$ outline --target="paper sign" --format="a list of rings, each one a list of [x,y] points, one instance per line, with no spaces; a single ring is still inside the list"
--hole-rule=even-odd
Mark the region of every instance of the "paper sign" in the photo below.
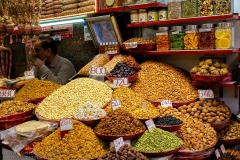
[[[116,139],[113,141],[116,151],[117,152],[124,144],[124,142],[123,137],[119,137],[121,138]]]
[[[170,107],[168,106],[172,107],[172,101],[170,100],[164,100],[162,101],[161,102],[161,106],[164,107]]]
[[[146,111],[147,107],[146,104],[143,104],[142,106],[142,110],[145,111]]]
[[[129,43],[124,43],[126,48],[127,49],[132,48],[136,48],[137,46],[137,42],[133,42]]]
[[[213,91],[209,89],[210,90],[198,90],[199,99],[200,98],[214,98],[214,92]]]
[[[145,121],[145,125],[146,124],[149,131],[152,131],[155,127],[156,129],[156,127],[152,119],[148,119],[150,120]]]
[[[26,71],[25,70],[24,75],[26,79],[31,79],[35,78],[34,71],[32,70],[30,71]]]
[[[91,76],[92,75],[106,75],[106,68],[102,67],[96,67],[92,66],[89,72]]]
[[[6,89],[1,89],[0,92],[0,98],[13,98],[15,95],[16,90]]]
[[[222,144],[220,147],[223,154],[224,154],[226,150],[225,149],[224,145]]]
[[[220,154],[218,150],[218,149],[215,150],[215,154],[218,160],[219,156],[220,158]]]
[[[65,134],[69,132],[73,127],[72,123],[72,119],[71,118],[67,118],[65,119],[61,119],[60,122],[60,130],[61,138],[63,138]]]
[[[114,78],[113,81],[114,88],[117,88],[121,86],[128,86],[129,85],[128,78]]]
[[[111,101],[112,109],[115,110],[120,107],[121,107],[121,104],[119,99],[115,99],[117,100],[113,100]]]

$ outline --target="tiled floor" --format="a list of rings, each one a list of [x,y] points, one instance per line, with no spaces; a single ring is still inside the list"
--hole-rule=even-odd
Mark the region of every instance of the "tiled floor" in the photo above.
[[[29,157],[23,156],[19,156],[15,153],[11,151],[7,150],[3,148],[3,160],[34,160],[34,159]]]

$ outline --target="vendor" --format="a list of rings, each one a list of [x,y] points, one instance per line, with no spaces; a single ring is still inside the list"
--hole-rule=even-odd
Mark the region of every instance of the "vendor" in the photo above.
[[[76,73],[75,69],[73,65],[69,60],[58,55],[57,51],[57,47],[54,40],[49,36],[47,37],[39,37],[37,42],[34,45],[35,52],[34,55],[33,66],[34,64],[33,70],[36,78],[38,78],[42,80],[48,80],[58,84],[62,84],[63,85],[67,83],[70,78],[76,74]]]

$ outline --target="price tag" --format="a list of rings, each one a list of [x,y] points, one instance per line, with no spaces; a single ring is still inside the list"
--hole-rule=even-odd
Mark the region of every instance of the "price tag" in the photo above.
[[[214,98],[214,92],[213,91],[209,89],[210,90],[198,90],[199,98]]]
[[[124,137],[119,137],[121,138],[116,139],[113,141],[116,151],[116,152],[125,144],[123,138]]]
[[[147,107],[146,104],[143,104],[142,106],[142,110],[145,111],[146,111]]]
[[[215,154],[218,160],[219,156],[220,158],[220,154],[218,150],[218,149],[215,150]]]
[[[225,149],[224,145],[222,144],[220,147],[223,154],[224,154],[226,150]]]
[[[114,110],[116,110],[116,109],[121,107],[121,104],[119,99],[115,99],[117,100],[112,100],[111,103],[113,111]]]
[[[152,119],[148,119],[150,120],[145,121],[145,125],[146,124],[149,131],[152,131],[155,127],[156,129],[156,127]]]
[[[15,95],[16,90],[6,89],[1,89],[0,92],[0,98],[13,98]]]
[[[32,70],[30,71],[25,71],[24,73],[25,79],[31,79],[35,78],[34,71]]]
[[[60,130],[61,138],[63,138],[65,134],[69,132],[73,127],[72,123],[72,119],[71,118],[67,118],[65,119],[61,119],[60,122]]]
[[[172,101],[170,100],[164,100],[162,101],[161,102],[161,106],[164,107],[170,107],[168,106],[172,107]]]
[[[113,81],[114,88],[117,88],[121,86],[128,86],[129,85],[128,78],[114,78]]]
[[[137,46],[137,42],[133,42],[129,43],[124,43],[126,48],[127,49],[132,48],[136,48]]]
[[[106,68],[102,67],[96,67],[92,66],[89,72],[91,76],[92,75],[106,75]]]

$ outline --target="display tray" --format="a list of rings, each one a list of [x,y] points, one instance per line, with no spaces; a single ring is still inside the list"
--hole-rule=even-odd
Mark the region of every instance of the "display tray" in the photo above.
[[[225,79],[226,80],[230,78],[228,76],[228,78],[224,75],[203,75],[191,74],[191,78],[195,81],[207,83],[217,83],[221,82]]]
[[[38,119],[38,120],[43,121],[52,122],[53,123],[57,123],[59,127],[60,125],[60,119],[48,119],[43,117],[38,114],[40,113],[35,112],[35,114]]]
[[[137,43],[139,44],[129,43],[122,43],[121,45],[122,49],[126,50],[124,51],[133,52],[146,51],[155,50],[156,46],[156,43],[151,43],[141,44]]]
[[[112,77],[106,76],[108,80],[108,81],[113,82],[114,78],[128,78],[128,82],[132,82],[136,80],[138,77],[138,76],[136,73],[135,75],[126,77]]]
[[[224,77],[222,81],[220,82],[228,82],[232,81],[233,77],[232,75],[224,75]]]
[[[134,134],[122,135],[107,135],[99,133],[95,131],[94,132],[97,136],[98,137],[103,140],[110,141],[112,141],[118,138],[123,137],[124,140],[131,140],[141,136],[144,132],[146,130],[144,130],[139,133]]]
[[[240,136],[239,138],[233,139],[222,139],[220,138],[218,142],[220,145],[223,144],[227,146],[232,146],[239,145],[240,143]]]
[[[144,122],[150,119],[152,119],[154,122],[159,116],[159,115],[155,117],[143,118],[136,118],[139,120],[144,124],[146,123]]]
[[[230,114],[229,118],[228,118],[225,120],[221,122],[215,123],[209,123],[215,130],[219,130],[224,128],[225,127],[229,125],[231,116]]]
[[[0,122],[3,121],[10,120],[8,121],[19,119],[26,117],[31,116],[33,115],[34,109],[28,111],[15,114],[8,115],[1,117],[0,118]]]
[[[8,120],[0,121],[0,129],[7,129],[17,125],[23,123],[32,119],[33,117],[33,115],[32,115],[22,118],[12,120]]]
[[[94,119],[87,119],[89,120],[85,119],[81,119],[73,117],[74,120],[76,120],[80,121],[86,125],[90,126],[91,127],[95,126],[99,123],[101,119],[105,117],[104,115],[103,117],[101,117]]]
[[[165,157],[176,153],[181,149],[182,145],[181,146],[173,150],[161,152],[144,152],[138,151],[140,152],[146,156],[151,157]]]
[[[184,102],[172,102],[172,107],[177,108],[184,105],[188,105],[192,103],[197,101],[197,97],[195,100],[192,100]],[[144,98],[156,107],[158,107],[160,105],[160,101],[155,100],[151,100],[147,98]]]
[[[181,129],[181,128],[183,124],[183,123],[179,125],[161,125],[155,124],[156,127],[170,132],[175,132]]]

